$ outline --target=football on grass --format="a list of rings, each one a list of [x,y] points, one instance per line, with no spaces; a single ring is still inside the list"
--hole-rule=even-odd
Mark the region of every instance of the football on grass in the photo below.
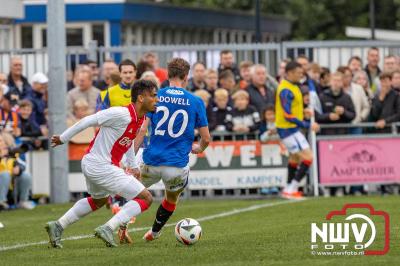
[[[177,240],[181,243],[185,245],[192,245],[196,243],[200,238],[202,234],[202,229],[200,225],[196,220],[190,218],[186,218],[181,220],[176,224],[175,229],[175,235]]]

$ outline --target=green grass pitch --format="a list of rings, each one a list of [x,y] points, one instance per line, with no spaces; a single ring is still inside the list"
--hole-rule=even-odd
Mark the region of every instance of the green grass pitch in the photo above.
[[[194,246],[184,246],[175,240],[173,226],[165,228],[160,239],[151,243],[145,243],[142,239],[145,229],[151,226],[158,205],[157,201],[146,213],[138,217],[137,222],[129,228],[140,229],[131,233],[135,243],[112,249],[106,247],[100,240],[90,237],[94,228],[108,220],[111,215],[110,210],[102,209],[71,226],[64,233],[64,238],[84,235],[80,239],[63,241],[64,248],[60,250],[50,249],[43,242],[48,240],[43,226],[46,221],[56,219],[72,205],[69,204],[40,206],[31,211],[20,210],[0,213],[0,221],[6,226],[0,230],[0,265],[399,265],[400,257],[400,207],[400,196],[384,197],[373,196],[367,197],[322,198],[290,203],[280,199],[248,200],[182,200],[170,221],[171,225],[183,218],[189,217],[194,218],[209,217],[200,222],[203,229],[202,239]],[[389,253],[383,256],[314,256],[310,254],[310,224],[315,221],[322,222],[329,211],[341,209],[345,203],[371,203],[376,209],[386,211],[390,216],[391,241]],[[33,245],[5,250],[12,246],[29,243]],[[382,237],[377,236],[378,241],[382,241]]]

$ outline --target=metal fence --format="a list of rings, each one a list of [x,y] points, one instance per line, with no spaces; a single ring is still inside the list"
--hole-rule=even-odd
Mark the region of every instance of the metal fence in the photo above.
[[[123,58],[129,58],[137,62],[145,52],[151,51],[157,53],[159,57],[161,66],[165,67],[168,60],[173,57],[182,57],[188,60],[192,64],[198,61],[202,61],[210,68],[217,68],[219,63],[219,53],[223,50],[232,50],[234,54],[236,63],[245,60],[249,60],[255,63],[265,64],[271,75],[276,75],[279,66],[279,62],[284,58],[294,58],[301,54],[308,56],[311,60],[318,63],[322,66],[328,67],[332,70],[336,69],[339,65],[347,64],[348,59],[354,55],[360,56],[366,63],[367,51],[369,47],[377,47],[380,51],[381,55],[380,62],[382,65],[384,55],[392,54],[395,55],[400,55],[400,42],[376,41],[370,41],[360,40],[358,41],[316,41],[294,42],[271,43],[251,44],[228,44],[206,45],[178,45],[156,46],[132,46],[110,47],[98,47],[95,41],[91,42],[88,47],[68,47],[66,55],[67,69],[71,70],[88,59],[96,60],[101,65],[105,60],[110,58],[119,61]],[[24,69],[24,75],[28,77],[39,71],[46,73],[48,70],[48,62],[47,49],[22,49],[0,50],[0,72],[9,73],[10,60],[12,56],[19,56],[23,59]]]

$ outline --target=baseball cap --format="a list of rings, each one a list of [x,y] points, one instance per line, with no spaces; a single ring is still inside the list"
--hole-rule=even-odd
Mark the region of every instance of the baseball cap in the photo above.
[[[31,82],[33,83],[37,83],[44,84],[49,82],[48,77],[44,74],[40,72],[35,73],[32,77],[32,78]]]

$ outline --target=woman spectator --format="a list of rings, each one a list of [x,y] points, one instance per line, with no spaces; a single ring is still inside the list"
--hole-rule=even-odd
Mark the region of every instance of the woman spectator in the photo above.
[[[353,120],[352,123],[356,124],[361,122],[366,121],[369,115],[371,107],[362,87],[358,84],[352,82],[352,73],[349,67],[343,66],[338,68],[338,71],[343,74],[343,91],[349,95],[350,95],[356,112],[356,116]],[[352,134],[362,134],[362,128],[353,128],[351,131]]]
[[[361,70],[361,71],[356,72],[353,77],[353,82],[360,85],[364,90],[364,92],[368,99],[371,104],[374,95],[369,85],[367,73],[365,71]]]

